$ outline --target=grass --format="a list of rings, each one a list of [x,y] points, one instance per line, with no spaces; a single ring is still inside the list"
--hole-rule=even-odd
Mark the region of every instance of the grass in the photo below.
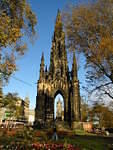
[[[34,131],[29,131],[27,130],[23,132],[20,132],[20,135],[11,136],[7,136],[7,134],[3,135],[5,136],[0,136],[0,145],[3,144],[9,144],[13,142],[20,142],[24,143],[24,141],[30,143],[34,142],[45,143],[57,143],[70,144],[74,145],[82,150],[112,150],[113,148],[113,138],[107,137],[100,137],[93,134],[88,133],[83,131],[84,130],[78,130],[74,131],[70,134],[69,135],[67,131],[67,133],[62,131],[58,136],[58,141],[53,141],[52,138],[52,132],[49,131],[49,133],[51,133],[49,137],[48,136],[47,131],[40,131],[42,130]],[[32,137],[31,135],[32,132]],[[37,131],[37,135],[36,133]],[[23,133],[25,134],[22,134]]]
[[[62,142],[67,141],[67,143],[69,143],[79,147],[82,149],[86,150],[107,150],[108,148],[108,144],[104,142],[106,141],[102,140],[98,139],[100,138],[94,139],[87,139],[87,137],[81,138],[81,136],[79,136],[71,139],[67,137],[66,136],[65,140],[62,140]],[[106,149],[105,148],[106,146]]]
[[[95,134],[86,132],[86,131],[78,129],[76,129],[75,131],[74,129],[74,134],[77,135],[90,135],[95,136]]]
[[[79,147],[84,150],[113,150],[113,136],[112,138],[103,136],[99,136],[95,134],[86,132],[82,130],[78,130],[78,129],[74,131],[73,130],[73,135],[69,136],[65,136],[63,140],[63,138],[60,139],[60,141],[69,143]]]

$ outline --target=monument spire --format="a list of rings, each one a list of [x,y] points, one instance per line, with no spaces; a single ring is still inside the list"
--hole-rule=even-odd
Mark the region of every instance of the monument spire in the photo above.
[[[58,9],[58,11],[55,24],[55,29],[52,41],[51,55],[50,58],[50,69],[49,69],[52,74],[52,76],[56,76],[56,74],[59,74],[59,78],[61,76],[65,76],[67,71],[67,55],[65,47],[65,33],[63,31],[62,19],[60,11]]]
[[[41,61],[40,68],[40,79],[43,79],[44,77],[44,54],[42,53]]]
[[[44,55],[42,54],[41,62],[40,67],[40,79],[38,80],[37,91],[36,102],[35,117],[35,121],[38,126],[38,123],[42,124],[42,126],[47,124],[47,126],[51,125],[50,123],[54,121],[54,100],[57,95],[57,94],[61,94],[64,98],[64,110],[62,111],[62,107],[60,107],[61,109],[59,109],[58,113],[58,117],[62,118],[62,113],[65,121],[67,122],[74,127],[74,122],[76,128],[76,121],[80,121],[80,103],[79,86],[79,82],[77,78],[77,67],[75,54],[73,54],[73,61],[71,74],[70,76],[70,72],[68,69],[67,55],[65,45],[65,34],[63,31],[63,27],[61,15],[60,11],[58,9],[58,11],[55,24],[55,30],[53,35],[51,53],[49,70],[45,69],[44,64]]]
[[[56,18],[55,31],[55,35],[56,37],[60,37],[62,32],[62,28],[63,30],[62,26],[62,22],[60,10],[58,10],[57,17]]]

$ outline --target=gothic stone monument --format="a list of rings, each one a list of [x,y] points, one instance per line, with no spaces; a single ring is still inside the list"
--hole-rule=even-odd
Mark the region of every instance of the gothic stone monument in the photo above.
[[[47,65],[45,68],[44,59],[44,54],[42,54],[41,62],[40,67],[40,75],[37,86],[36,106],[35,113],[35,123],[42,122],[46,123],[54,121],[54,101],[57,94],[61,94],[63,96],[64,102],[64,121],[68,123],[72,123],[75,122],[80,121],[80,101],[79,86],[79,82],[77,78],[77,67],[75,54],[73,54],[73,58],[72,69],[73,70],[69,71],[67,60],[67,54],[65,46],[65,35],[63,31],[63,29],[60,12],[58,12],[56,20],[55,29],[52,41],[52,45],[50,59],[50,64],[49,69],[47,69]]]

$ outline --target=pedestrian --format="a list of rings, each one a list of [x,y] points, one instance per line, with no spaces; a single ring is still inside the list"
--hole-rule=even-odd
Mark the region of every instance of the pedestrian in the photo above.
[[[57,134],[56,125],[53,129],[53,135],[52,139],[56,141],[58,140],[58,135]]]

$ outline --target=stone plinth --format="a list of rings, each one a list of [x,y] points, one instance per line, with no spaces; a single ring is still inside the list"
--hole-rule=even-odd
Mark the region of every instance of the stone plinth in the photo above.
[[[83,122],[81,122],[73,121],[72,124],[71,128],[72,126],[72,129],[83,129]]]

